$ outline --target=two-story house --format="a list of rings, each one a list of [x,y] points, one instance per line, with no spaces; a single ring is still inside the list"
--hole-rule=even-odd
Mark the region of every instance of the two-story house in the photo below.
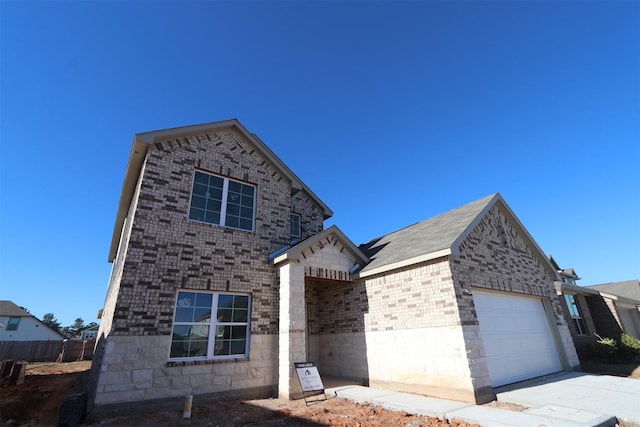
[[[578,361],[555,287],[556,270],[498,193],[358,246],[335,225],[325,229],[322,224],[333,212],[256,136],[247,131],[237,120],[219,122],[138,134],[134,138],[118,209],[109,258],[113,264],[94,357],[95,403],[97,411],[108,411],[135,402],[136,407],[173,404],[187,394],[200,398],[278,396],[293,398],[300,394],[292,363],[314,360],[323,374],[347,377],[369,384],[472,402],[485,402],[493,398],[493,387],[578,366]]]

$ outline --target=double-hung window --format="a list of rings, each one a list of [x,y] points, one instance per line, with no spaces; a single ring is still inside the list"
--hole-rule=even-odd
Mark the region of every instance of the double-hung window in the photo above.
[[[248,348],[250,329],[249,321],[250,315],[250,296],[245,294],[217,293],[189,291],[183,290],[178,292],[175,309],[174,321],[170,354],[170,359],[182,359],[197,360],[233,358],[248,358]]]
[[[255,203],[255,186],[215,175],[196,170],[194,176],[190,206],[188,218],[192,220],[250,231],[254,231]]]
[[[574,322],[578,335],[587,335],[588,333],[577,299],[577,296],[572,294],[565,294],[565,301],[566,301],[569,313]]]

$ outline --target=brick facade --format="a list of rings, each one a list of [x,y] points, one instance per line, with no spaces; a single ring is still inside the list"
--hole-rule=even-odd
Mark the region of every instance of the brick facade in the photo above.
[[[304,190],[292,195],[291,184],[274,165],[262,156],[238,129],[232,126],[177,139],[163,139],[149,145],[123,230],[107,293],[100,330],[102,354],[97,357],[102,370],[97,380],[96,405],[106,405],[121,402],[173,397],[180,395],[267,386],[271,388],[277,383],[277,338],[268,338],[278,333],[279,303],[279,285],[274,268],[266,257],[291,242],[289,218],[291,211],[301,215],[303,239],[323,229],[324,211]],[[242,292],[252,295],[250,361],[240,361],[235,364],[168,363],[168,358],[176,295],[178,289]],[[251,232],[187,220],[194,173],[197,169],[256,185],[255,231]],[[224,380],[230,368],[235,375]]]
[[[478,223],[460,246],[458,255],[452,255],[390,271],[350,283],[307,282],[306,295],[310,318],[309,323],[311,358],[319,361],[320,366],[326,374],[359,378],[372,384],[447,398],[477,402],[490,400],[493,396],[473,302],[473,289],[478,288],[536,296],[546,300],[555,319],[561,357],[569,369],[579,364],[563,314],[562,302],[556,295],[552,277],[504,214],[495,205]]]
[[[317,361],[323,374],[361,379],[368,384],[472,402],[485,402],[493,396],[473,299],[473,289],[485,289],[539,297],[555,321],[554,330],[561,358],[567,369],[578,364],[561,303],[553,286],[553,275],[540,260],[537,246],[521,234],[518,222],[491,197],[492,207],[484,213],[459,245],[407,265],[394,264],[392,269],[377,268],[360,277],[352,274],[368,260],[335,226],[323,231],[323,220],[332,214],[303,184],[234,120],[227,124],[186,132],[159,131],[146,146],[135,177],[128,170],[122,195],[130,194],[116,252],[112,244],[113,267],[106,298],[93,367],[98,410],[135,401],[164,402],[186,395],[270,395],[277,389],[281,396],[293,398],[298,390],[292,363],[307,360]],[[251,294],[249,357],[228,360],[168,361],[177,290],[234,292]],[[187,220],[195,170],[207,172],[255,186],[255,231],[245,231]],[[291,248],[290,219],[291,212],[301,215],[302,237]],[[141,149],[134,138],[133,157]],[[124,216],[122,202],[118,214]]]
[[[587,296],[579,294],[573,294],[576,300],[578,305],[585,325],[587,330],[587,334],[579,334],[574,320],[572,319],[567,306],[566,301],[564,301],[564,295],[559,295],[562,304],[563,312],[577,352],[580,355],[587,351],[587,347],[598,339],[596,335],[597,331],[588,301],[593,298],[601,298],[598,296]]]

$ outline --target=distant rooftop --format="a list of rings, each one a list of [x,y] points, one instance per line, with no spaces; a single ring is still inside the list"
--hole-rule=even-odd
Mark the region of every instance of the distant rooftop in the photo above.
[[[607,283],[596,285],[587,286],[587,288],[593,289],[602,292],[620,296],[636,300],[640,300],[640,281],[636,279],[627,281]]]

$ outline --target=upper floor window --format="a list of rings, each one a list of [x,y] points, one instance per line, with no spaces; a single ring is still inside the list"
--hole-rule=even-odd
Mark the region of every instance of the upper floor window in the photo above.
[[[576,295],[569,294],[565,294],[565,301],[566,301],[569,313],[574,322],[578,335],[587,335],[588,331],[585,324]]]
[[[301,217],[300,215],[295,213],[291,213],[290,216],[290,235],[293,237],[301,237]]]
[[[254,231],[255,198],[256,192],[254,186],[200,171],[195,171],[192,192],[189,214],[188,219],[250,231]]]
[[[183,359],[187,358],[208,359],[247,357],[250,330],[249,326],[250,312],[250,295],[187,291],[183,290],[178,292],[176,304],[170,354],[170,359]]]
[[[10,317],[6,329],[8,331],[16,331],[18,328],[20,321],[20,317]]]

